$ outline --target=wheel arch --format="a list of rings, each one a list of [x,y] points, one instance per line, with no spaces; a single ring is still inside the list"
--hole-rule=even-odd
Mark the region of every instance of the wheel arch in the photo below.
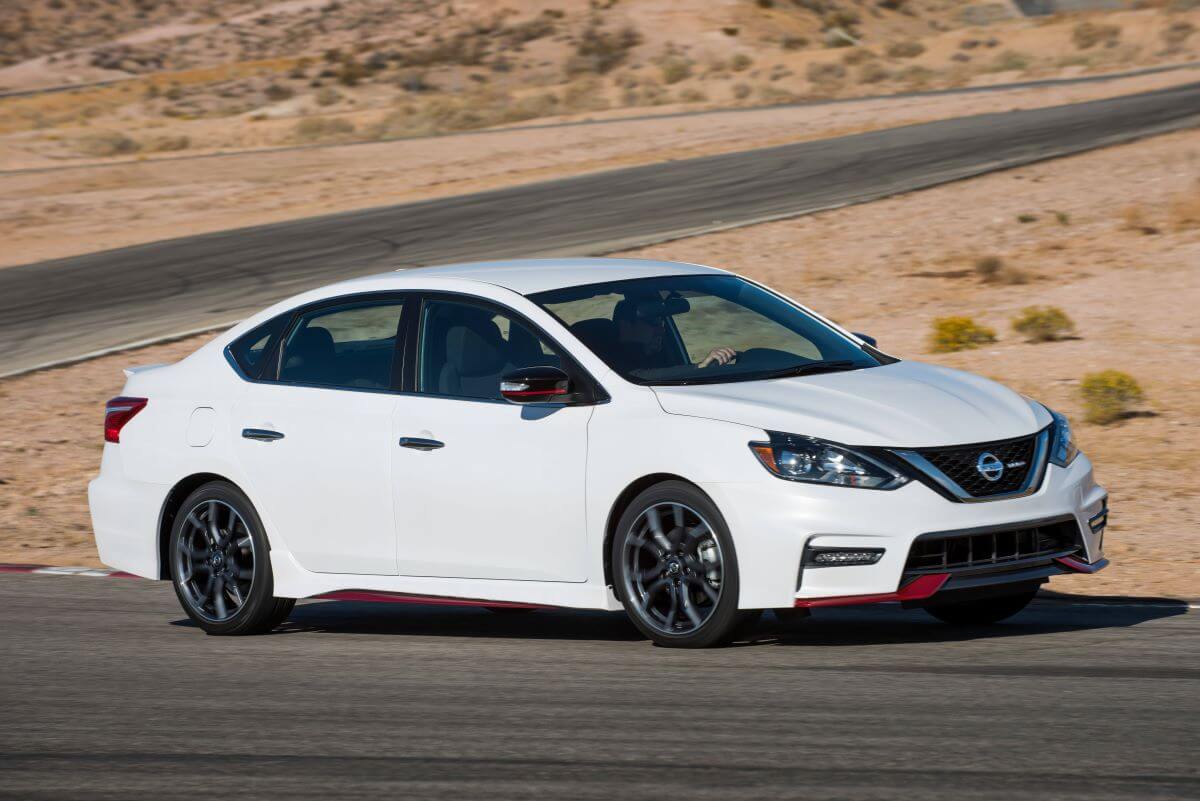
[[[184,501],[190,494],[203,485],[216,481],[227,483],[246,494],[243,488],[226,476],[217,473],[199,472],[187,476],[180,480],[168,491],[159,514],[157,537],[158,557],[158,579],[163,580],[170,578],[170,567],[168,561],[169,542],[174,521]]]
[[[712,501],[711,497],[695,482],[677,474],[669,473],[654,473],[640,477],[626,486],[611,505],[606,523],[602,551],[604,580],[607,586],[613,586],[613,573],[611,553],[617,525],[625,511],[634,499],[645,490],[655,485],[670,481],[680,482],[689,485]]]

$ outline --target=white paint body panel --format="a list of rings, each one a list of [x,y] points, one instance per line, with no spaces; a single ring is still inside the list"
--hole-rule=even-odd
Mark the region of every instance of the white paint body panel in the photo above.
[[[346,588],[602,609],[619,609],[605,578],[605,539],[615,501],[627,487],[646,476],[668,474],[693,482],[711,497],[731,530],[739,562],[742,608],[789,607],[795,598],[894,592],[912,539],[919,534],[1068,515],[1077,518],[1091,560],[1102,556],[1087,523],[1106,498],[1085,455],[1066,468],[1050,466],[1038,492],[1022,498],[971,504],[953,503],[917,481],[890,492],[784,482],[765,471],[746,446],[772,429],[849,444],[912,447],[984,442],[1035,433],[1051,421],[1044,408],[991,381],[962,372],[910,362],[844,373],[734,384],[650,389],[623,381],[552,317],[522,294],[576,284],[652,275],[718,272],[710,268],[628,260],[544,260],[415,270],[360,279],[304,293],[253,316],[177,364],[130,371],[123,394],[151,399],[122,432],[120,445],[106,445],[99,475],[88,490],[100,559],[114,568],[153,578],[162,577],[158,518],[174,486],[194,475],[218,475],[244,489],[266,525],[277,595],[301,598]],[[402,290],[456,291],[490,300],[523,314],[567,349],[610,395],[608,402],[538,414],[532,408],[403,394],[294,387],[246,382],[225,361],[224,347],[259,323],[304,303],[355,293]],[[800,554],[807,543],[886,548],[885,557],[876,565],[811,570],[797,588]],[[189,446],[189,422],[198,406],[211,409],[212,440],[202,447]],[[447,447],[427,453],[398,447],[402,435],[442,440]],[[286,438],[268,443],[242,439],[242,428],[278,429]]]
[[[586,578],[584,493],[590,407],[522,407],[505,403],[406,394],[397,399],[394,443],[402,436],[439,440],[446,445],[432,452],[393,447],[393,481],[398,528],[399,572],[405,575],[454,578],[581,582]]]

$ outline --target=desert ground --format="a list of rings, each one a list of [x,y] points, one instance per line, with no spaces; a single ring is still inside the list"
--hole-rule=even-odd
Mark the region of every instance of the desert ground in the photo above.
[[[1200,489],[1180,477],[1200,456],[1200,272],[1200,133],[1188,131],[1003,172],[858,206],[680,240],[622,254],[708,263],[730,268],[775,286],[853,329],[871,333],[892,354],[981,372],[1035,397],[1072,417],[1082,449],[1096,462],[1098,478],[1111,492],[1112,518],[1105,545],[1113,566],[1096,576],[1055,578],[1051,588],[1065,592],[1200,597]],[[0,381],[0,562],[97,565],[87,514],[85,486],[100,460],[102,403],[121,390],[123,366],[177,360],[207,339],[202,336]],[[1079,381],[1085,374],[1112,368],[1130,373],[1145,391],[1145,400],[1113,424],[1084,423]],[[957,353],[934,353],[928,338],[934,318],[963,314],[996,330],[997,342]],[[1057,341],[1030,343],[1010,328],[1011,318],[1030,305],[1059,307],[1076,323],[1075,335]]]
[[[162,157],[91,166],[66,166],[30,172],[0,172],[0,267],[186,235],[494,188],[595,171],[822,138],[958,116],[1081,102],[1193,82],[1200,78],[1200,67],[1099,83],[1008,90],[982,94],[868,99],[841,104],[755,109],[623,121],[606,125],[487,131],[383,142],[198,157]]]

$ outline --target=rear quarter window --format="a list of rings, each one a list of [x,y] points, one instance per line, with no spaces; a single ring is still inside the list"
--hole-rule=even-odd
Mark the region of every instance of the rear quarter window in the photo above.
[[[290,314],[284,314],[255,328],[237,339],[229,345],[227,351],[245,377],[251,379],[260,379],[262,375],[266,356],[270,353],[290,318]]]

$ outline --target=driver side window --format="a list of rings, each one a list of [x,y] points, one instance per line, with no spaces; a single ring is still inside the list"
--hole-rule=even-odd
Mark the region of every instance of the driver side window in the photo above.
[[[423,304],[418,348],[417,391],[424,393],[466,398],[502,400],[499,387],[502,375],[519,368],[537,366],[563,367],[562,359],[549,344],[518,319],[489,307],[458,300],[430,299]]]

